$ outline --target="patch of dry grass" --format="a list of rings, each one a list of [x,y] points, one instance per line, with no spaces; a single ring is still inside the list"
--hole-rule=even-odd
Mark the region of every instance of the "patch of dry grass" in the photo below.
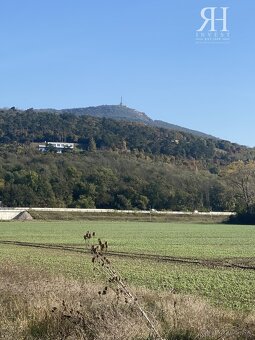
[[[9,263],[0,265],[0,339],[16,340],[23,339],[48,339],[55,340],[66,339],[109,340],[150,339],[150,332],[145,322],[134,306],[118,300],[115,294],[108,290],[106,295],[99,295],[98,291],[102,289],[98,284],[94,284],[92,279],[90,284],[65,278],[58,275],[54,276],[44,271],[34,270]],[[232,312],[216,309],[212,307],[202,300],[196,300],[192,297],[179,295],[173,292],[162,293],[146,290],[136,290],[135,293],[165,339],[206,339],[255,340],[255,314],[239,314]]]
[[[108,221],[124,221],[165,222],[198,223],[206,224],[217,223],[222,223],[226,221],[226,216],[208,216],[193,214],[195,215],[167,214],[160,214],[153,212],[150,214],[145,214],[138,211],[131,213],[108,212],[100,213],[87,212],[49,211],[43,211],[29,210],[30,215],[36,220],[49,221],[56,221],[64,220],[68,221],[72,220],[77,221],[81,220],[92,221]]]

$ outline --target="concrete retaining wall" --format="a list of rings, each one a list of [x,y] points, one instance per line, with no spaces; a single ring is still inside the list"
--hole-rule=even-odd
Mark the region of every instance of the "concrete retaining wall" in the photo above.
[[[103,209],[91,209],[69,208],[38,208],[34,207],[34,208],[25,207],[23,208],[4,208],[0,209],[0,215],[3,214],[8,211],[13,211],[13,213],[17,212],[17,214],[23,211],[27,211],[31,210],[31,211],[62,212],[67,212],[100,213],[111,213],[122,214],[120,213],[127,214],[147,214],[182,215],[192,215],[215,216],[228,216],[235,215],[235,213],[233,212],[200,212],[196,211],[192,212],[182,211],[167,211],[145,210],[125,210]]]
[[[14,209],[4,209],[2,210],[1,208],[0,213],[0,221],[8,220],[12,220],[17,217],[20,213],[24,212],[24,210],[16,209],[18,210]]]
[[[100,214],[104,213],[127,214],[147,214],[170,215],[186,215],[219,216],[230,216],[236,214],[232,212],[202,212],[194,211],[196,212],[176,211],[156,211],[152,210],[152,211],[146,210],[148,211],[136,210],[125,210],[103,209],[90,209],[68,208],[0,208],[0,221],[6,221],[15,219],[20,213],[31,210],[35,211],[58,212],[73,212],[92,213],[96,213]]]

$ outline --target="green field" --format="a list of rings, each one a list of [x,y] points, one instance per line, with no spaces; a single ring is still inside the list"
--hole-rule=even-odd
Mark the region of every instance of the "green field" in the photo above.
[[[96,232],[96,236],[108,241],[110,250],[138,253],[143,253],[173,256],[177,258],[189,258],[225,261],[244,264],[255,265],[255,227],[249,226],[211,225],[133,222],[74,221],[47,222],[5,222],[0,224],[0,242],[5,240],[38,243],[73,245],[77,247],[84,246],[83,234],[88,230]],[[111,261],[118,270],[128,281],[130,285],[139,286],[165,291],[174,291],[178,293],[190,294],[204,297],[214,304],[226,308],[241,310],[255,310],[255,270],[247,270],[218,267],[166,262],[151,260],[113,257]],[[46,269],[53,273],[63,274],[67,276],[88,280],[103,280],[95,275],[92,268],[90,255],[74,253],[68,251],[25,247],[8,244],[0,244],[0,257],[1,263],[14,262],[29,268]]]

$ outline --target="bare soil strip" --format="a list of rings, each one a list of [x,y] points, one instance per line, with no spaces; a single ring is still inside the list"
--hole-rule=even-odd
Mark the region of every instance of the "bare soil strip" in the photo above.
[[[217,267],[230,268],[246,270],[255,270],[255,266],[231,263],[227,262],[225,259],[221,260],[207,259],[185,258],[176,257],[160,255],[152,254],[137,253],[127,252],[107,251],[107,256],[112,256],[128,258],[139,259],[143,259],[156,261],[161,262],[167,262],[199,265],[212,268]],[[0,244],[6,244],[29,247],[60,250],[73,252],[76,253],[90,253],[90,250],[86,246],[82,247],[75,247],[66,245],[41,243],[35,243],[15,241],[0,240]]]

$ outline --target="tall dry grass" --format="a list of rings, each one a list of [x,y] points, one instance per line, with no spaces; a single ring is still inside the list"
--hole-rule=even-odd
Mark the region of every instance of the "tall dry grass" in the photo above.
[[[98,294],[102,287],[92,282],[87,283],[58,276],[54,276],[44,271],[34,270],[9,263],[2,264],[0,266],[0,339],[16,340],[23,339],[56,339],[119,340],[127,340],[132,339],[140,340],[151,339],[147,325],[138,311],[132,304],[128,304],[117,298],[113,292],[108,291],[106,295]],[[173,339],[204,339],[255,340],[255,314],[248,315],[215,309],[203,300],[199,300],[192,297],[178,295],[170,292],[162,294],[146,290],[138,289],[134,291],[150,317],[157,326],[163,337],[168,340]]]

